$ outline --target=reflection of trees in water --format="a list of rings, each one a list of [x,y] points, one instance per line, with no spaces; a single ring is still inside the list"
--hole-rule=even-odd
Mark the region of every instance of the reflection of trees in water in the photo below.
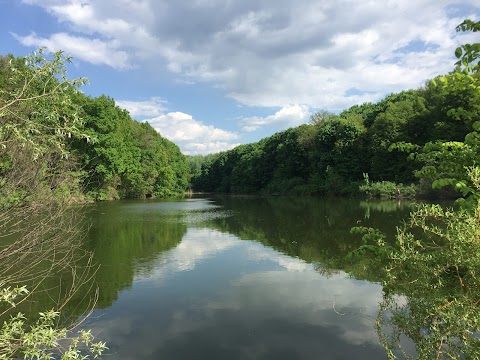
[[[215,202],[234,212],[234,216],[210,221],[205,225],[233,234],[242,239],[258,241],[265,245],[292,257],[296,257],[313,264],[323,275],[332,274],[339,270],[355,273],[355,277],[375,281],[379,281],[378,273],[375,269],[365,268],[363,263],[346,259],[346,255],[361,245],[361,240],[356,236],[350,234],[350,229],[359,223],[377,226],[385,230],[393,228],[403,218],[407,216],[408,207],[396,208],[397,212],[388,214],[381,212],[368,219],[364,219],[364,210],[358,200],[339,198],[282,197],[231,196],[225,197],[215,197]]]
[[[465,253],[475,248],[475,230],[478,226],[475,216],[470,217],[466,214],[458,221],[448,212],[426,205],[419,210],[409,220],[406,213],[411,210],[410,206],[399,208],[395,202],[367,203],[342,200],[239,197],[217,199],[218,203],[233,211],[235,216],[211,221],[210,226],[234,234],[242,239],[254,240],[290,256],[299,258],[314,265],[321,274],[330,276],[341,270],[357,278],[383,283],[384,289],[384,299],[380,306],[378,321],[378,335],[390,358],[417,357],[425,359],[446,358],[477,358],[480,353],[480,339],[477,334],[480,327],[480,286],[475,271],[480,263],[480,258],[468,266],[460,265],[465,258]],[[350,234],[350,228],[358,224],[360,218],[360,224],[391,231],[385,235],[371,234],[366,247],[360,235]],[[407,227],[397,235],[391,230],[400,224],[402,218],[408,220]],[[376,214],[367,219],[363,218],[367,206]],[[355,256],[350,258],[346,255],[359,248]],[[464,242],[464,246],[458,246],[459,240]]]
[[[173,248],[179,244],[187,230],[187,225],[180,221],[173,222],[169,216],[169,221],[165,221],[150,210],[151,214],[147,212],[137,215],[129,214],[129,207],[121,204],[101,204],[92,213],[91,218],[93,222],[88,237],[88,247],[94,254],[93,262],[100,265],[94,280],[100,289],[99,298],[97,306],[103,308],[110,306],[117,298],[120,291],[131,286],[136,273],[140,267],[144,275],[153,270],[153,260],[162,252]]]
[[[365,219],[370,219],[372,212],[376,212],[385,213],[395,212],[399,210],[403,210],[404,211],[412,208],[414,204],[410,201],[406,200],[397,199],[395,200],[385,200],[369,201],[367,200],[358,202],[360,207],[365,210]]]
[[[55,306],[62,300],[62,322],[69,324],[94,306],[102,308],[110,306],[117,298],[120,291],[131,286],[139,266],[144,274],[152,270],[152,261],[163,251],[169,250],[179,244],[186,231],[186,225],[180,221],[174,222],[152,221],[152,218],[123,216],[126,210],[122,210],[122,207],[112,203],[73,209],[69,228],[62,229],[61,234],[68,230],[73,234],[68,241],[77,245],[67,254],[71,259],[76,259],[74,273],[69,266],[59,266],[53,269],[47,261],[39,261],[33,269],[30,285],[39,285],[30,300],[19,305],[15,310],[30,313],[36,313]],[[22,258],[12,258],[11,262],[24,266]],[[47,274],[41,283],[37,281],[39,274]],[[56,256],[63,257],[56,246]],[[26,271],[21,267],[16,267],[17,271]],[[93,254],[92,258],[84,254]]]

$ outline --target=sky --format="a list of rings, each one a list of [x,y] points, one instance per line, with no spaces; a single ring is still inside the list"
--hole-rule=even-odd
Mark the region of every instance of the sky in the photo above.
[[[478,34],[457,34],[454,27],[467,18],[480,20],[480,0],[171,0],[0,0],[0,55],[10,54],[25,56],[43,46],[50,51],[62,50],[74,60],[67,70],[70,77],[86,77],[90,82],[80,89],[89,96],[107,95],[139,121],[147,121],[163,136],[176,143],[185,155],[205,154],[228,150],[240,144],[255,142],[276,132],[308,122],[310,114],[320,110],[337,113],[355,104],[378,101],[388,94],[422,86],[429,79],[452,70],[455,61],[454,50],[459,44],[478,41]]]

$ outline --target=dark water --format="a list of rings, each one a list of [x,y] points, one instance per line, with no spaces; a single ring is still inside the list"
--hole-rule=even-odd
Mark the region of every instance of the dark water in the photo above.
[[[113,359],[385,359],[386,355],[378,342],[374,327],[382,291],[376,270],[345,259],[346,254],[360,245],[359,235],[350,235],[350,227],[360,225],[377,227],[391,233],[411,209],[406,203],[332,199],[236,197],[214,197],[161,201],[135,201],[106,203],[91,206],[88,217],[92,223],[85,246],[95,251],[95,262],[101,265],[96,275],[96,282],[100,291],[95,310],[84,326],[92,328],[98,339],[107,342]],[[69,304],[69,309],[83,309],[81,304]]]

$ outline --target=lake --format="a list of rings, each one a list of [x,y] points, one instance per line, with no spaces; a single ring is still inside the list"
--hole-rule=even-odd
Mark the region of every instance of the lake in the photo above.
[[[94,262],[100,266],[94,279],[100,294],[93,312],[83,326],[92,329],[98,340],[106,341],[113,358],[122,359],[386,359],[385,352],[379,343],[374,326],[382,293],[377,271],[362,265],[360,261],[347,260],[345,256],[361,244],[360,235],[350,235],[350,228],[357,225],[377,227],[391,235],[410,210],[410,203],[393,201],[373,202],[363,200],[242,196],[212,196],[171,200],[121,201],[95,204],[87,207],[87,220],[92,225],[85,240],[85,247],[95,253]],[[76,296],[65,310],[85,309],[85,299],[93,297],[93,288],[86,298]]]

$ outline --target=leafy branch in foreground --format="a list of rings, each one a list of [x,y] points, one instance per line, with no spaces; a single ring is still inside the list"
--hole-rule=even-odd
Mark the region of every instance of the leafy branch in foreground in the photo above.
[[[432,180],[434,187],[452,186],[463,195],[459,209],[445,209],[438,205],[422,205],[410,214],[409,218],[397,231],[394,243],[389,242],[384,234],[375,229],[355,228],[351,231],[363,233],[364,246],[358,249],[353,255],[368,256],[372,266],[376,266],[384,272],[383,297],[377,321],[377,333],[390,359],[395,359],[400,351],[404,357],[427,359],[480,359],[480,275],[478,271],[480,264],[480,122],[477,118],[467,119],[471,129],[463,141],[439,141],[425,144],[422,152],[413,156],[425,165],[418,173]],[[479,75],[480,44],[466,44],[456,49],[457,67],[452,74],[438,79],[445,88],[469,89],[473,93],[480,92]],[[457,31],[480,31],[480,22],[466,20],[457,27]],[[406,336],[415,344],[415,352],[405,353],[402,345]],[[450,108],[451,115],[461,120],[465,116],[464,108]]]
[[[78,87],[86,83],[85,78],[73,79],[67,79],[65,64],[70,62],[71,58],[64,55],[62,51],[53,53],[50,60],[45,57],[41,48],[38,53],[22,58],[5,57],[0,59],[0,78],[4,83],[0,91],[0,148],[6,149],[11,146],[19,144],[28,145],[33,153],[33,159],[38,159],[43,155],[52,151],[58,152],[64,157],[68,155],[65,139],[72,137],[87,137],[80,132],[82,121],[79,106],[73,102],[72,95],[76,92]]]
[[[473,211],[464,209],[457,210],[445,209],[438,205],[423,205],[413,212],[407,222],[397,230],[395,246],[389,245],[384,234],[374,229],[356,228],[351,231],[363,233],[367,245],[359,249],[362,255],[375,254],[371,259],[373,267],[381,263],[386,277],[383,283],[384,295],[380,308],[377,324],[377,330],[383,345],[391,358],[395,358],[395,349],[401,349],[401,337],[406,336],[414,342],[417,354],[410,357],[423,359],[442,358],[460,359],[465,357],[475,359],[480,353],[480,340],[476,334],[480,326],[480,313],[477,308],[480,303],[480,252],[476,250],[480,244],[480,203]],[[478,175],[480,171],[477,167],[473,172]]]
[[[38,320],[31,325],[27,325],[27,320],[26,315],[20,312],[12,316],[4,322],[0,332],[0,359],[8,359],[17,358],[20,356],[26,359],[32,359],[45,360],[54,358],[54,355],[59,355],[62,360],[98,358],[107,348],[104,342],[94,342],[94,338],[90,331],[81,330],[75,337],[67,337],[72,331],[64,327],[58,327],[56,322],[60,314],[59,312],[52,310],[45,312],[40,312]],[[12,306],[15,306],[15,299],[19,296],[28,294],[27,288],[23,287],[11,288],[3,288],[0,295],[0,302],[6,302]]]

